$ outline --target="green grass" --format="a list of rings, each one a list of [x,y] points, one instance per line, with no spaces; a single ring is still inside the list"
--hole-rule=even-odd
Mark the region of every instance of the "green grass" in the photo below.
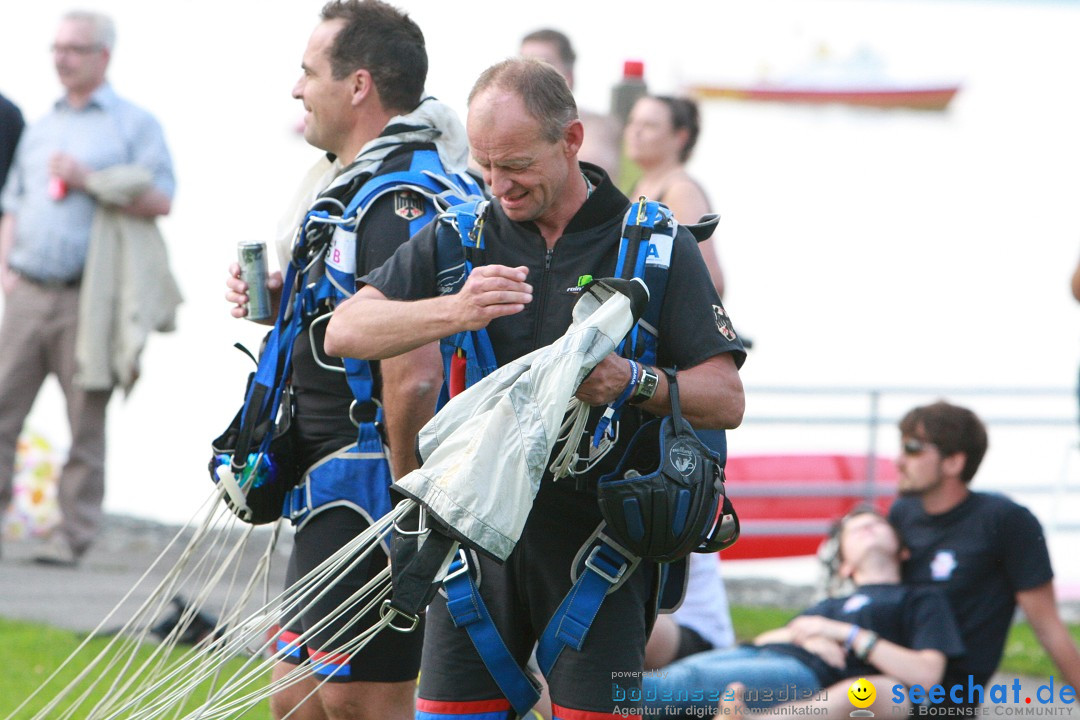
[[[0,718],[6,718],[21,701],[41,685],[48,677],[81,644],[82,636],[42,625],[0,619],[0,658],[4,659],[4,672],[0,674]],[[1054,675],[1056,670],[1035,637],[1029,623],[1015,623],[1009,634],[1000,671],[1005,674],[1044,677]],[[763,631],[783,625],[794,615],[793,611],[774,608],[758,608],[732,606],[732,617],[739,641],[746,641]],[[71,680],[86,663],[106,646],[108,638],[99,638],[92,641],[80,654],[80,661],[65,669],[49,686],[52,690],[33,699],[18,715],[18,719],[28,718],[43,707],[54,694]],[[270,717],[267,704],[263,701],[242,717],[263,720]],[[1070,630],[1075,639],[1080,643],[1080,625],[1071,625]],[[93,697],[101,698],[100,689]]]
[[[1039,643],[1030,625],[1026,622],[1014,623],[1006,642],[1005,653],[1000,669],[1003,673],[1044,677],[1059,675],[1055,666]],[[1069,625],[1069,630],[1075,642],[1080,643],[1080,625]]]
[[[1057,674],[1056,668],[1036,638],[1030,625],[1025,621],[1013,625],[1007,638],[1004,655],[999,669],[1003,674],[1047,677]],[[731,609],[732,619],[739,642],[748,641],[765,630],[782,626],[794,616],[794,611],[775,608],[755,608],[734,605]],[[1070,625],[1069,629],[1074,639],[1080,644],[1080,625]]]
[[[12,621],[0,618],[0,658],[4,659],[4,670],[0,675],[0,718],[7,718],[23,700],[41,686],[49,677],[82,642],[85,637],[72,632],[31,623]],[[47,690],[32,698],[16,717],[20,720],[31,717],[40,710],[87,665],[89,661],[106,647],[109,638],[95,638],[78,655],[76,661],[62,670],[49,684]],[[267,720],[270,716],[268,705],[263,701],[241,717],[257,720]],[[91,696],[92,700],[79,706],[86,709],[103,696],[107,683],[101,682]],[[140,651],[138,663],[147,658],[150,648]],[[193,700],[186,706],[193,710],[198,704]],[[84,711],[74,713],[74,717],[84,717]],[[71,703],[63,703],[58,707],[65,708]],[[237,659],[236,668],[242,662]]]

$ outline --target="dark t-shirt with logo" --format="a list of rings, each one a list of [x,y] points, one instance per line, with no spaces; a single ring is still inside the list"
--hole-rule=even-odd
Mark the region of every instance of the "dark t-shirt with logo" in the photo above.
[[[936,587],[910,587],[898,584],[863,585],[849,596],[826,599],[800,613],[805,616],[820,616],[854,624],[878,633],[881,638],[913,650],[931,649],[940,651],[948,658],[960,656],[963,652],[963,645],[945,595]],[[877,668],[857,658],[851,650],[847,653],[844,668],[838,669],[826,663],[818,656],[796,645],[787,643],[762,646],[772,650],[797,657],[812,669],[824,688],[847,678],[866,677],[880,672]]]
[[[912,554],[904,566],[905,583],[925,583],[944,588],[960,628],[966,652],[962,657],[950,661],[943,684],[946,688],[960,683],[966,688],[971,674],[974,683],[984,684],[997,668],[1016,606],[1015,593],[1043,585],[1054,577],[1041,525],[1029,510],[1002,495],[974,492],[957,507],[938,515],[927,515],[917,497],[897,499],[889,512],[890,519]]]

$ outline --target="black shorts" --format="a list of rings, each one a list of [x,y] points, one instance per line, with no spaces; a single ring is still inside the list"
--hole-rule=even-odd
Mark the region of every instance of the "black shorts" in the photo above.
[[[416,679],[419,669],[423,630],[422,624],[409,634],[386,629],[375,635],[362,650],[350,657],[337,652],[342,645],[355,638],[379,620],[377,607],[335,637],[349,619],[340,619],[319,630],[307,643],[298,647],[282,661],[294,664],[316,661],[316,675],[333,682],[400,682]],[[370,525],[365,518],[354,510],[343,507],[332,507],[316,514],[296,533],[285,584],[292,585]],[[387,557],[382,548],[377,548],[345,576],[338,578],[327,594],[313,603],[308,611],[299,616],[284,617],[278,639],[278,648],[283,647],[324,618],[387,566]]]
[[[566,485],[545,482],[537,496],[522,537],[504,565],[483,557],[479,558],[480,593],[502,638],[521,667],[525,665],[540,634],[571,587],[571,566],[577,553],[601,521],[595,494],[575,491]],[[553,706],[578,711],[570,715],[583,718],[637,708],[641,703],[628,700],[628,693],[639,700],[646,638],[655,617],[655,565],[642,562],[619,589],[607,596],[592,624],[581,651],[565,647],[547,679]],[[474,648],[466,630],[454,628],[441,595],[429,607],[419,694],[418,717],[465,716],[508,710],[509,706]]]

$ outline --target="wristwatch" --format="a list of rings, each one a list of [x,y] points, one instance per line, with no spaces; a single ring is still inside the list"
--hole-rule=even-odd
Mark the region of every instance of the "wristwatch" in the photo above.
[[[658,384],[658,373],[650,367],[641,365],[642,373],[635,392],[628,401],[632,405],[640,404],[652,398],[656,391]]]

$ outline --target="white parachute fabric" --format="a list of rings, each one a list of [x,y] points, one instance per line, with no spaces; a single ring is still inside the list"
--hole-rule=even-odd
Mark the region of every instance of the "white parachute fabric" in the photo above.
[[[613,351],[633,325],[632,298],[600,280],[587,287],[574,309],[572,325],[558,341],[511,362],[452,399],[419,433],[419,450],[424,466],[400,479],[395,485],[471,543],[499,559],[506,559],[519,539],[568,408],[581,381],[602,360]]]

